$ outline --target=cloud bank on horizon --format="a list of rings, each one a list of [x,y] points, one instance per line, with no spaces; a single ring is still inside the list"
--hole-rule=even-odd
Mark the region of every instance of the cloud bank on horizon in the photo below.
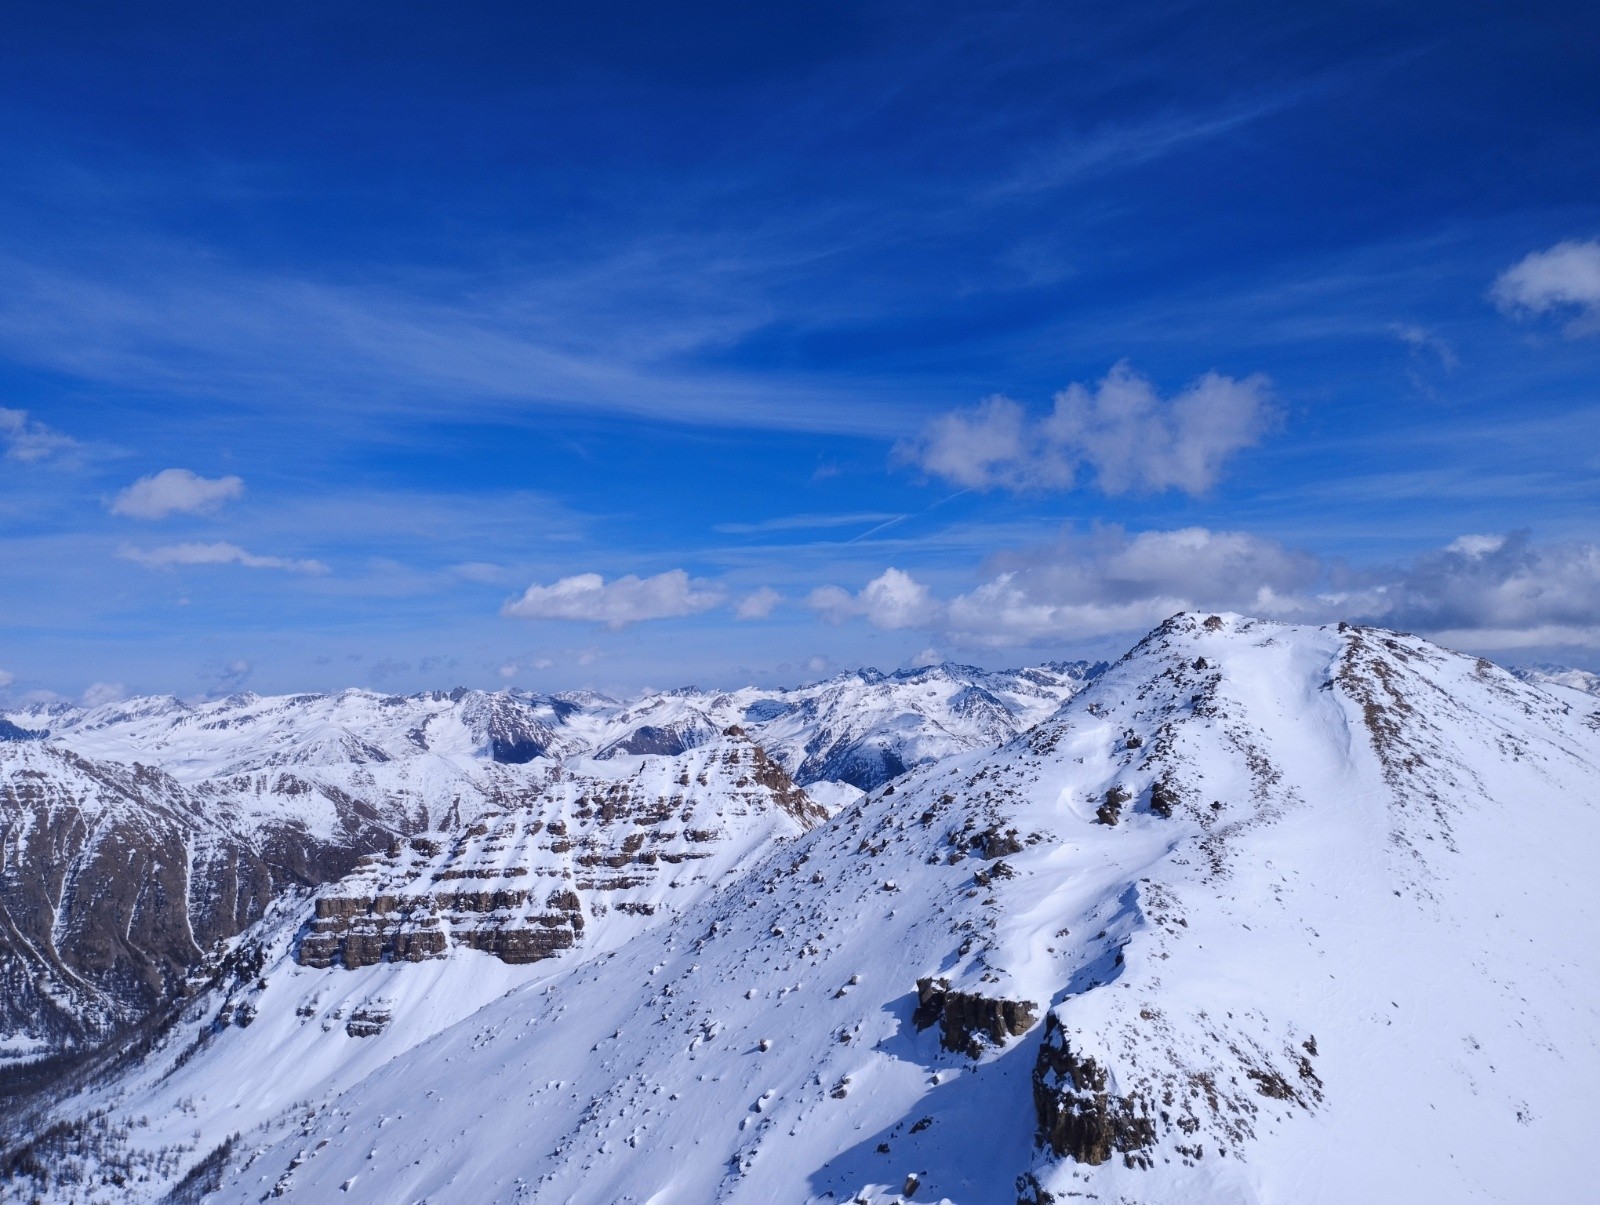
[[[716,6],[542,13],[488,6],[416,11],[376,45],[358,15],[294,3],[266,15],[91,7],[90,20],[44,9],[18,15],[0,63],[0,147],[12,186],[0,206],[0,693],[9,699],[381,686],[520,685],[561,688],[790,681],[847,666],[1107,654],[1180,608],[1396,625],[1493,655],[1600,667],[1600,159],[1600,79],[1578,48],[1600,41],[1600,13],[1567,5],[1554,21],[1527,14],[1334,6],[1264,18],[1248,5],[1152,15],[1112,5],[928,9],[914,22],[880,4],[749,10],[734,23]],[[301,47],[296,66],[245,51],[269,36]]]

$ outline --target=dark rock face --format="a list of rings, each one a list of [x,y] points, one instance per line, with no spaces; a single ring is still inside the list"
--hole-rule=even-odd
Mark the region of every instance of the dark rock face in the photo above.
[[[1104,1163],[1116,1153],[1128,1155],[1154,1145],[1155,1127],[1148,1102],[1136,1096],[1120,1096],[1108,1091],[1108,1073],[1091,1059],[1075,1054],[1053,1013],[1047,1017],[1045,1033],[1033,1073],[1033,1091],[1039,1143],[1057,1155],[1092,1165]]]
[[[1119,821],[1122,808],[1131,798],[1130,792],[1118,785],[1114,785],[1106,791],[1102,802],[1096,810],[1096,822],[1109,826],[1115,826]]]
[[[1180,796],[1168,777],[1164,776],[1151,785],[1149,801],[1149,809],[1151,813],[1164,818],[1170,818],[1176,805],[1180,802]]]
[[[350,970],[384,961],[420,961],[445,954],[453,946],[483,950],[509,963],[532,963],[575,945],[585,925],[578,897],[572,891],[552,890],[542,905],[530,905],[529,890],[500,888],[493,890],[446,890],[364,896],[324,895],[315,901],[315,913],[300,940],[296,958],[304,965],[326,969],[337,964]]]
[[[757,700],[744,710],[744,722],[753,724],[766,723],[794,712],[797,708],[795,704],[775,699]]]
[[[47,741],[0,744],[0,948],[0,1030],[34,1039],[43,1052],[83,1052],[139,1023],[183,996],[218,942],[236,935],[261,917],[267,905],[288,887],[315,885],[349,872],[362,852],[388,844],[392,834],[358,809],[349,811],[343,831],[332,841],[320,840],[288,822],[247,833],[237,831],[205,800],[157,769],[90,760]]]
[[[488,743],[491,759],[502,764],[526,764],[545,754],[556,741],[555,733],[528,708],[512,697],[492,695],[482,697],[465,718],[475,727],[481,726],[483,737]]]
[[[842,781],[868,792],[905,774],[908,768],[896,751],[875,745],[842,741],[820,753],[809,756],[796,775],[797,780],[803,783],[826,780]]]
[[[638,755],[677,755],[692,746],[686,741],[684,733],[674,728],[645,725],[637,729],[624,739],[613,744],[601,757],[617,754]]]
[[[1024,845],[1018,830],[1014,828],[1003,830],[998,826],[992,826],[971,838],[971,846],[984,860],[993,860],[1022,852]]]
[[[352,1037],[372,1037],[382,1033],[392,1019],[391,1011],[385,1005],[369,1001],[356,1007],[352,1012],[345,1025],[346,1033]]]
[[[918,1029],[925,1029],[937,1022],[941,1025],[941,1044],[944,1049],[977,1058],[985,1045],[1002,1046],[1009,1037],[1019,1036],[1027,1031],[1037,1019],[1038,1007],[1032,1002],[987,997],[977,994],[951,991],[948,980],[929,977],[917,980],[919,1002],[912,1018]]]

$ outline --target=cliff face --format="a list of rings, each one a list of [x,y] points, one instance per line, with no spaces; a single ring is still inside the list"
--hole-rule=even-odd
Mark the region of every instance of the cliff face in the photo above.
[[[575,945],[591,917],[612,911],[641,921],[687,897],[753,845],[778,833],[803,831],[826,816],[762,750],[733,728],[727,736],[671,760],[591,762],[587,771],[549,763],[481,764],[432,778],[452,793],[432,809],[447,826],[408,834],[414,809],[395,786],[419,789],[393,764],[331,786],[309,770],[277,769],[208,780],[191,789],[157,768],[92,760],[48,741],[0,741],[0,1028],[14,1061],[83,1052],[179,1000],[209,975],[225,942],[256,922],[286,889],[337,883],[317,899],[297,956],[307,965],[348,967],[438,957],[457,947],[486,951],[511,964],[538,961]]]
[[[454,833],[427,833],[395,844],[319,894],[296,956],[303,965],[353,969],[386,960],[421,961],[460,948],[483,950],[509,963],[537,962],[578,944],[590,918],[614,913],[632,923],[677,910],[740,858],[775,837],[800,834],[827,818],[775,762],[734,726],[719,741],[671,758],[659,758],[616,777],[550,767],[504,810],[491,811]],[[591,763],[593,769],[613,770],[610,761]]]

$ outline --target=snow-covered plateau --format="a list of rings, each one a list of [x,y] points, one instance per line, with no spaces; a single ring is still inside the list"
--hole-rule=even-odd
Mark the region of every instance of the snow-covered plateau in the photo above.
[[[1574,671],[1511,672],[1400,633],[1184,613],[1161,625],[1112,667],[1060,664],[1000,675],[949,666],[897,675],[853,674],[794,691],[673,692],[632,701],[467,692],[391,698],[365,693],[9,712],[0,731],[6,1131],[0,1197],[46,1202],[699,1203],[1137,1203],[1576,1202],[1594,1197],[1589,1137],[1600,1088],[1600,919],[1592,860],[1600,839],[1600,700]]]

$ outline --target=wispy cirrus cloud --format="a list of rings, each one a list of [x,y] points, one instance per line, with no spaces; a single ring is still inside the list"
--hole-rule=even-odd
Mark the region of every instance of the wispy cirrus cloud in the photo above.
[[[329,568],[323,561],[254,554],[231,542],[190,542],[145,549],[127,544],[118,551],[119,557],[147,567],[168,569],[180,566],[207,566],[236,565],[253,569],[269,569],[309,575],[321,575],[329,572]]]
[[[904,514],[881,512],[861,512],[841,514],[798,514],[748,522],[727,522],[714,525],[712,530],[724,534],[753,534],[790,531],[819,530],[851,526],[870,526],[906,518]]]
[[[690,367],[694,351],[734,342],[764,321],[764,308],[750,293],[761,262],[729,253],[708,233],[703,243],[626,249],[585,264],[535,268],[497,291],[396,266],[385,283],[332,281],[301,272],[230,268],[209,248],[163,244],[130,235],[126,246],[90,266],[49,262],[0,245],[0,265],[9,283],[0,305],[0,352],[23,363],[118,387],[196,397],[227,397],[233,405],[308,405],[345,414],[463,415],[519,420],[531,407],[748,428],[890,435],[897,421],[881,408],[861,405],[859,391],[719,367]],[[719,299],[708,281],[688,295],[682,281],[724,277],[729,297]],[[619,278],[638,287],[624,316],[614,289]],[[596,321],[582,322],[583,309],[593,308]]]

